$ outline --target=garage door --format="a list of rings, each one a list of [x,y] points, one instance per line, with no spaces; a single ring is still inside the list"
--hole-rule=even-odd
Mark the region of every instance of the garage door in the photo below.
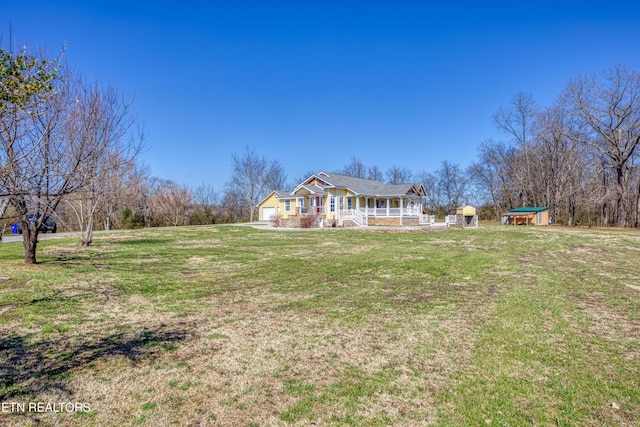
[[[263,207],[262,210],[262,220],[271,220],[275,214],[275,207]]]

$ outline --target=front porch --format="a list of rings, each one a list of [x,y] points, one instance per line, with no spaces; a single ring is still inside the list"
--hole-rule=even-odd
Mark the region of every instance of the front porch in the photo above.
[[[427,225],[433,223],[433,216],[422,214],[422,205],[416,205],[407,207],[393,208],[388,207],[382,208],[369,208],[347,209],[326,212],[322,206],[302,207],[298,208],[296,214],[290,215],[287,219],[290,224],[296,224],[305,223],[312,227],[330,227],[337,226],[341,227],[358,226],[394,226]]]
[[[422,214],[422,205],[416,205],[403,207],[402,204],[400,208],[392,208],[388,207],[382,208],[362,208],[343,212],[341,218],[344,220],[351,220],[355,225],[360,226],[393,225],[391,226],[418,225],[422,224],[426,216]]]

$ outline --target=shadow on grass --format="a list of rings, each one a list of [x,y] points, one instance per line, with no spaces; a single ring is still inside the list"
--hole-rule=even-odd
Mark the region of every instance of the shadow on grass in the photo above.
[[[163,352],[175,350],[179,343],[187,339],[188,335],[184,329],[161,326],[154,329],[145,328],[135,333],[117,333],[77,342],[67,337],[51,340],[37,340],[34,334],[12,334],[0,338],[0,402],[19,396],[55,390],[72,394],[66,387],[64,380],[74,374],[74,370],[87,366],[96,361],[122,355],[135,364],[141,360],[154,357]]]
[[[55,290],[49,295],[43,296],[29,300],[25,298],[22,302],[18,296],[7,300],[12,302],[9,304],[3,304],[3,299],[0,297],[0,314],[10,311],[17,308],[25,308],[37,310],[41,313],[48,311],[70,310],[74,308],[74,304],[78,303],[82,300],[91,299],[99,296],[103,297],[106,303],[113,297],[118,295],[119,291],[108,284],[98,283],[98,285],[90,285],[74,289],[74,294],[65,290]]]

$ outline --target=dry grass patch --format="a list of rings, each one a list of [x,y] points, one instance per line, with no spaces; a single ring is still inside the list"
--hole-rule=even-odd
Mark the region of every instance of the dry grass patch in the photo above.
[[[484,425],[488,419],[495,425],[636,424],[640,403],[637,395],[639,294],[625,285],[638,271],[637,251],[628,250],[639,236],[633,233],[496,226],[486,229],[432,233],[385,230],[378,233],[344,230],[324,233],[258,231],[242,227],[203,227],[98,236],[95,247],[82,249],[70,241],[43,241],[42,265],[27,269],[20,266],[19,247],[0,253],[5,281],[0,282],[0,307],[12,307],[0,315],[0,393],[2,401],[87,401],[93,411],[79,414],[2,414],[7,425],[121,426],[298,425]]]

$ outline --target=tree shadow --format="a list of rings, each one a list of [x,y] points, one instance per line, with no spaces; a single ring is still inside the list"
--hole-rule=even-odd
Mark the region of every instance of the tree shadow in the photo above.
[[[120,291],[111,285],[98,282],[96,285],[92,284],[80,287],[80,286],[70,290],[66,289],[60,289],[54,290],[48,295],[28,300],[20,301],[19,298],[14,298],[10,304],[0,305],[0,315],[20,307],[38,306],[40,310],[63,310],[68,308],[67,304],[77,302],[88,299],[94,299],[98,296],[102,297],[106,303],[113,297],[119,295]]]
[[[81,342],[76,342],[67,337],[49,340],[38,340],[33,333],[20,335],[15,333],[0,338],[0,401],[5,401],[20,396],[55,390],[71,395],[72,391],[66,388],[65,379],[72,375],[74,370],[88,365],[101,359],[106,359],[117,356],[124,356],[135,364],[144,359],[153,358],[164,352],[173,351],[179,343],[190,337],[185,328],[180,325],[170,327],[162,325],[154,329],[144,328],[137,332],[115,333],[101,337],[90,338]]]

